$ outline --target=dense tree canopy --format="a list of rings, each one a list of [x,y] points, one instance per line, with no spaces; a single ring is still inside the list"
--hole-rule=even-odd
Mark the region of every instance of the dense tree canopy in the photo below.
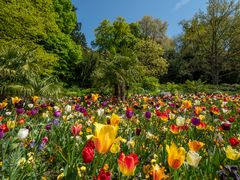
[[[206,13],[201,12],[195,15],[195,17],[190,21],[182,22],[184,30],[184,33],[182,39],[182,46],[181,53],[189,56],[187,64],[190,69],[191,67],[193,71],[203,72],[200,74],[204,74],[206,79],[211,79],[213,83],[218,84],[225,75],[230,73],[233,74],[239,73],[240,39],[240,4],[233,1],[228,1],[210,0],[208,6]]]

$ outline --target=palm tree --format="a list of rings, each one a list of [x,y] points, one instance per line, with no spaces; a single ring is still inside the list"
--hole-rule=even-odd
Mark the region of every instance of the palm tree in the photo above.
[[[3,98],[4,96],[17,95],[22,96],[39,95],[43,94],[48,95],[58,94],[60,89],[56,82],[58,82],[52,76],[46,77],[41,77],[41,69],[36,60],[33,54],[35,50],[31,51],[26,51],[18,50],[20,49],[16,46],[8,48],[1,48],[0,51],[0,94]]]
[[[122,51],[121,56],[120,54],[116,54],[112,56],[105,60],[99,60],[98,64],[96,65],[96,69],[93,73],[93,77],[95,84],[95,85],[99,85],[103,87],[109,87],[113,88],[113,95],[124,100],[125,98],[125,94],[127,87],[131,85],[131,83],[136,82],[141,80],[144,73],[144,68],[137,58],[132,52],[125,49],[125,50]]]

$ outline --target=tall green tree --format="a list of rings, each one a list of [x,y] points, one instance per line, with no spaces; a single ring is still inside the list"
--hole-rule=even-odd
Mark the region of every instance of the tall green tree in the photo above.
[[[223,78],[225,76],[230,74],[235,75],[239,73],[240,65],[240,50],[240,1],[236,2],[232,0],[229,1],[225,0],[209,0],[207,10],[207,12],[200,12],[190,21],[186,21],[182,23],[184,29],[183,42],[184,46],[183,47],[182,52],[187,51],[193,55],[189,62],[189,66],[195,71],[203,70],[205,75],[209,77],[214,84],[218,84]]]
[[[167,61],[164,59],[163,54],[164,53],[163,50],[162,46],[160,45],[156,42],[152,40],[140,40],[135,46],[135,51],[139,60],[143,65],[147,67],[146,75],[150,76],[157,77],[157,78],[167,73],[167,69],[168,65]]]
[[[138,21],[140,28],[141,38],[148,39],[150,39],[160,44],[161,44],[164,49],[168,49],[172,48],[173,43],[171,39],[168,37],[166,33],[168,25],[167,22],[164,22],[162,21],[158,18],[154,18],[150,16],[145,16],[139,21]]]
[[[77,20],[76,11],[75,7],[73,5],[71,0],[52,0],[54,9],[57,14],[56,18],[56,22],[61,31],[62,32],[66,34],[71,34],[73,31],[76,25]]]
[[[97,61],[96,68],[92,76],[96,86],[96,82],[102,87],[109,87],[113,89],[113,94],[124,99],[127,87],[131,85],[131,83],[138,81],[143,77],[144,73],[144,67],[139,61],[134,51],[134,46],[139,39],[132,34],[132,30],[129,24],[125,22],[123,18],[119,17],[112,23],[107,20],[102,21],[99,27],[95,31],[96,39],[94,43],[97,47],[100,53],[101,57],[99,61]]]
[[[95,33],[96,39],[94,43],[93,44],[97,47],[100,52],[109,51],[113,53],[118,53],[124,48],[132,48],[136,40],[135,36],[131,33],[131,30],[129,25],[125,20],[124,18],[120,17],[119,17],[112,23],[108,20],[104,20],[101,22],[99,27],[95,29]]]

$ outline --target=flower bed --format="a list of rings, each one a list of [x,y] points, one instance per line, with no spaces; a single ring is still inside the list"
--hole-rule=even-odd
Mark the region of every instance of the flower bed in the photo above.
[[[17,179],[115,179],[208,179],[232,177],[239,178],[240,150],[240,127],[239,123],[240,115],[240,95],[219,94],[209,95],[202,93],[197,94],[179,95],[175,96],[169,94],[157,97],[136,95],[129,97],[127,101],[122,102],[110,97],[102,97],[96,94],[90,96],[69,98],[67,97],[55,100],[41,97],[22,98],[14,97],[3,100],[0,104],[0,138],[1,150],[0,165],[2,170],[0,176],[4,178]]]

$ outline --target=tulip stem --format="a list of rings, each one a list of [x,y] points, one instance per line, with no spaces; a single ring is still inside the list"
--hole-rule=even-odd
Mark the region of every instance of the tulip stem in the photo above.
[[[96,161],[95,162],[93,172],[92,177],[93,179],[95,174],[99,161],[99,157],[100,157],[98,153],[97,153],[96,157]]]

